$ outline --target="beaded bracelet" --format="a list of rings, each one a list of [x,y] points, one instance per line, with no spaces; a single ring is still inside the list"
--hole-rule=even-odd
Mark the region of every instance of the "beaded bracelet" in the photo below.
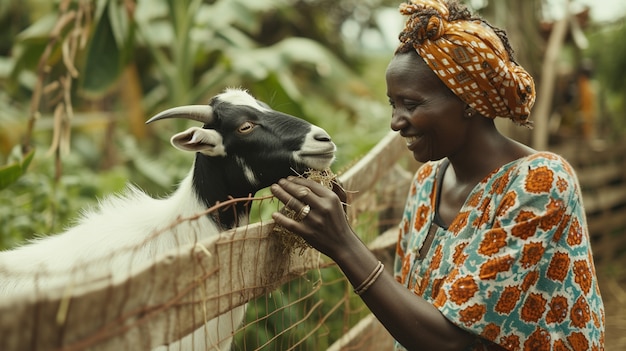
[[[367,278],[357,287],[354,289],[354,293],[358,295],[362,294],[370,288],[382,273],[384,269],[384,264],[381,262],[379,260],[377,265]]]

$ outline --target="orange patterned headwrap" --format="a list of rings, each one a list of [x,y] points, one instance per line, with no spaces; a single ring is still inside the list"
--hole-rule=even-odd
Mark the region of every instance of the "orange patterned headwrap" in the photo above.
[[[459,98],[486,117],[508,117],[518,124],[528,126],[532,125],[528,118],[535,99],[535,89],[533,79],[524,69],[512,60],[502,41],[491,26],[478,19],[465,19],[449,20],[450,12],[446,3],[441,0],[410,0],[410,3],[400,4],[400,13],[409,17],[399,38],[401,43],[398,50],[410,44],[436,74]]]

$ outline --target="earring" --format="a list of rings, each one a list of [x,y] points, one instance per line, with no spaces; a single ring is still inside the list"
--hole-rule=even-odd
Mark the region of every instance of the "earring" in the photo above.
[[[474,108],[470,107],[467,107],[465,111],[464,116],[466,118],[470,118],[474,117],[474,116],[477,112]]]

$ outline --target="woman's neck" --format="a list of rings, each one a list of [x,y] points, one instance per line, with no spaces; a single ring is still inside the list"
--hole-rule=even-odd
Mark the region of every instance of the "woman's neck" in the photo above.
[[[524,145],[501,134],[496,128],[493,121],[489,120],[490,123],[482,126],[478,132],[474,131],[469,131],[473,134],[464,148],[455,154],[448,157],[455,176],[456,183],[460,186],[472,186],[476,184],[493,171],[507,163],[529,155],[536,151]]]

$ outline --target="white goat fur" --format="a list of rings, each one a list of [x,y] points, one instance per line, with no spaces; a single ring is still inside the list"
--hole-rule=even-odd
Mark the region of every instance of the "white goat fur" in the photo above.
[[[215,223],[205,215],[193,221],[184,221],[158,235],[151,235],[167,228],[179,219],[196,215],[206,210],[206,206],[197,196],[193,187],[193,168],[174,193],[166,199],[154,199],[134,187],[130,187],[123,196],[111,197],[101,202],[99,206],[84,213],[78,224],[63,233],[38,239],[29,244],[0,254],[0,298],[28,295],[100,279],[107,276],[113,284],[125,280],[135,267],[141,267],[176,247],[195,243],[219,231]],[[245,306],[240,306],[210,321],[204,326],[171,345],[157,348],[175,350],[202,349],[229,350],[232,340],[232,333],[240,325],[245,313]],[[231,96],[238,103],[254,107],[261,111],[266,110],[252,98],[235,91],[228,91],[222,95]],[[239,218],[239,225],[247,224],[247,218]],[[250,173],[247,178],[255,178]]]
[[[206,207],[196,198],[191,186],[191,174],[184,179],[175,193],[167,199],[153,199],[135,187],[130,187],[124,196],[110,197],[100,203],[98,208],[86,212],[78,224],[64,233],[38,239],[30,245],[23,246],[11,251],[3,252],[0,256],[0,266],[13,267],[11,274],[15,274],[16,270],[25,274],[17,279],[9,279],[0,285],[0,297],[9,294],[16,296],[34,293],[33,289],[36,284],[39,291],[85,283],[89,281],[108,276],[113,283],[126,279],[134,267],[140,267],[176,247],[197,242],[219,231],[217,226],[205,216],[193,221],[185,221],[147,241],[147,236],[169,226],[179,218],[186,218],[205,211]],[[155,350],[205,350],[213,344],[215,350],[229,350],[233,334],[245,315],[245,306],[240,306],[210,321],[204,326],[168,347],[160,347]],[[56,251],[55,260],[46,260],[50,253]],[[32,276],[34,272],[42,272],[36,277]],[[247,219],[241,218],[242,226]],[[143,235],[133,235],[128,233],[139,233]]]

